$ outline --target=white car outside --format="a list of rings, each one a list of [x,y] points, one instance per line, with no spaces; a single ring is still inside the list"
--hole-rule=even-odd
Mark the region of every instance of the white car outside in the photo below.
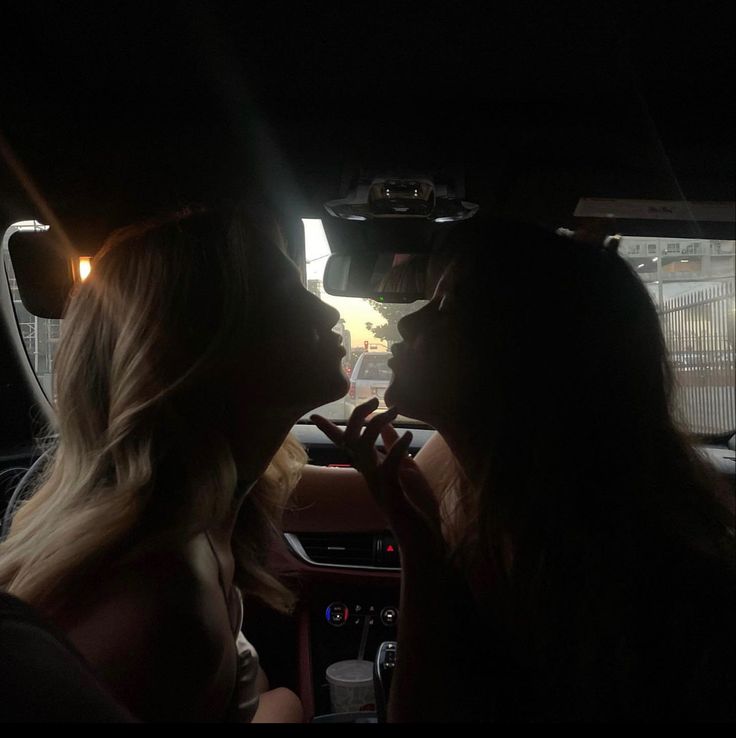
[[[376,397],[379,399],[378,411],[385,410],[384,394],[391,381],[392,373],[387,363],[392,354],[388,352],[364,352],[357,360],[350,377],[350,385],[348,394],[345,398],[346,419],[356,406]]]

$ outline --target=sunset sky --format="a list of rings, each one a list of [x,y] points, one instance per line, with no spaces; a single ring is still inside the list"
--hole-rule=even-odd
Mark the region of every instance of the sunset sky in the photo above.
[[[376,337],[364,327],[367,321],[378,325],[386,321],[363,299],[355,298],[338,297],[327,294],[323,290],[321,296],[322,300],[335,307],[346,321],[346,326],[351,334],[352,346],[362,346],[365,339],[375,343]],[[307,269],[307,279],[322,279],[327,256],[331,253],[321,220],[304,219]]]

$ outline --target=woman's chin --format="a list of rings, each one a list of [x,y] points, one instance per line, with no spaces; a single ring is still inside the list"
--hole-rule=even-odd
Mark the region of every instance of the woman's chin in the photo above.
[[[318,404],[322,405],[342,399],[348,392],[350,385],[348,378],[341,372],[336,375],[334,381],[325,387],[325,392],[320,403]]]
[[[423,402],[412,397],[411,393],[403,392],[397,387],[392,384],[386,390],[384,397],[384,401],[387,407],[391,408],[397,407],[400,416],[424,423],[429,423]]]
[[[404,396],[393,383],[385,390],[384,401],[388,408],[392,408],[398,406],[399,410],[402,415],[406,415],[406,404]]]
[[[348,377],[341,371],[339,377],[340,377],[338,393],[337,397],[334,399],[340,399],[345,396],[348,392],[350,387],[350,381]]]

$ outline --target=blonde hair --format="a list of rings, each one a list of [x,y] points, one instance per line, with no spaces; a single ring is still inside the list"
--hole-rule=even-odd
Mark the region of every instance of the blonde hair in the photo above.
[[[41,609],[54,610],[106,566],[121,562],[132,553],[166,539],[183,540],[218,524],[232,509],[238,476],[229,443],[221,431],[227,408],[219,380],[246,344],[257,249],[282,246],[273,224],[237,213],[235,218],[213,213],[186,211],[118,231],[109,238],[95,260],[92,274],[71,298],[56,361],[59,440],[33,494],[16,512],[8,538],[0,546],[0,586]],[[307,459],[304,449],[289,436],[243,504],[237,527],[253,539],[234,546],[238,581],[267,603],[283,611],[293,602],[288,591],[264,570],[256,553],[277,527],[281,510]]]
[[[472,485],[449,446],[439,432],[435,432],[424,445],[416,458],[416,462],[425,476],[438,501],[438,509],[443,535],[448,545],[450,558],[460,562],[461,569],[470,566],[469,552],[476,541],[477,531],[478,490]]]

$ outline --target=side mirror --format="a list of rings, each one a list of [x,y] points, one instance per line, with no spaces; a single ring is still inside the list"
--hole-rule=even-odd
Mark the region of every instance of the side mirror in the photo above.
[[[429,255],[425,253],[362,252],[350,254],[332,254],[327,261],[323,277],[323,286],[328,295],[370,298],[381,302],[407,303],[430,298],[428,292],[432,287],[428,273]]]
[[[31,314],[44,318],[61,318],[75,282],[75,256],[78,262],[78,256],[70,253],[50,233],[16,233],[9,242],[8,249],[20,297],[24,306]]]

